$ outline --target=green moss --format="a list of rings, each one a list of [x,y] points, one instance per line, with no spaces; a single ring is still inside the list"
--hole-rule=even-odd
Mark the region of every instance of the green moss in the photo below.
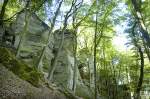
[[[39,72],[38,72],[36,68],[28,66],[25,62],[20,60],[16,59],[15,55],[12,53],[6,48],[4,48],[0,47],[0,63],[2,64],[11,71],[15,74],[17,75],[22,79],[27,81],[33,85],[37,87],[39,84],[40,78],[41,80],[42,74]]]

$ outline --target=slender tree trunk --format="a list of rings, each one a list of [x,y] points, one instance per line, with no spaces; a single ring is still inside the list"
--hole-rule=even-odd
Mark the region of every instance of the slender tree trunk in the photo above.
[[[96,55],[97,51],[96,48],[97,50],[96,44],[97,46],[96,40],[97,42],[97,29],[98,21],[97,23],[98,19],[97,21],[98,13],[96,13],[96,21],[95,28],[94,41],[94,83],[95,87],[94,91],[95,91],[94,99],[97,99],[97,75],[96,71],[97,73],[96,66]]]
[[[62,50],[64,42],[64,33],[66,29],[66,26],[68,25],[64,26],[63,30],[61,31],[62,33],[62,35],[59,47],[57,52],[55,56],[52,64],[50,70],[49,68],[49,73],[47,78],[51,81],[53,76],[53,74],[55,70],[59,56],[60,56],[60,51]]]
[[[36,67],[39,69],[43,68],[40,66],[42,62],[46,48],[47,48],[47,45],[45,45],[42,50],[41,54],[37,62]]]
[[[21,33],[19,44],[17,48],[16,57],[20,57],[19,56],[22,46],[23,41],[24,43],[25,36],[28,31],[27,29],[29,24],[29,19],[31,14],[29,11],[29,14],[27,9],[29,5],[30,1],[31,0],[27,0],[27,2],[25,8],[25,14],[24,18],[25,24],[23,28],[23,32],[22,30],[23,33]]]
[[[74,49],[74,67],[73,80],[73,85],[72,89],[74,92],[75,94],[76,85],[78,76],[77,78],[77,68],[78,70],[77,63],[77,54],[76,56],[77,52],[76,54],[77,50],[77,40],[75,40]],[[75,39],[77,39],[76,37]]]
[[[144,20],[143,20],[143,17],[141,13],[141,2],[140,2],[139,3],[137,2],[138,0],[131,0],[132,1],[132,4],[134,8],[134,10],[136,14],[135,15],[139,25],[140,25],[140,28],[141,28],[141,33],[145,43],[147,44],[147,46],[150,48],[150,37],[148,32],[146,26],[145,26]],[[140,1],[140,0],[139,1]]]
[[[40,56],[37,62],[36,67],[39,68],[40,68],[40,65],[42,62],[45,52],[50,40],[51,35],[53,31],[56,20],[57,17],[59,13],[63,0],[59,3],[59,5],[57,9],[54,17],[52,21],[51,26],[49,30],[48,38],[45,46],[44,46]]]
[[[150,51],[147,45],[144,43],[143,46],[144,44],[145,51],[149,60],[150,63]]]
[[[6,7],[8,3],[9,0],[4,0],[3,4],[0,15],[0,25],[4,24],[3,23],[4,16]]]
[[[75,31],[75,40],[73,46],[74,59],[74,63],[73,74],[73,84],[72,89],[74,92],[75,94],[77,80],[77,69],[78,69],[76,61],[77,61],[77,52],[76,54],[77,50],[77,28],[75,28],[76,18],[76,14],[78,13],[74,13],[73,16],[73,20],[72,24],[73,28]],[[75,10],[75,6],[73,6],[73,12]]]
[[[72,89],[74,92],[75,94],[76,85],[78,78],[78,77],[77,73],[78,75],[77,71],[78,69],[77,62],[77,36],[78,26],[81,24],[75,25],[76,23],[76,18],[77,12],[76,11],[77,9],[75,5],[73,7],[73,11],[76,13],[73,13],[73,18],[72,16],[73,20],[72,24],[74,31],[75,29],[75,39],[74,44],[75,42],[74,47],[74,65],[73,78],[73,85]],[[83,2],[83,0],[81,0],[81,5]]]
[[[89,79],[89,87],[91,90],[91,75],[90,64],[89,60],[90,58],[88,60],[88,67]]]
[[[9,0],[4,0],[1,10],[0,15],[0,43],[3,42],[3,41],[5,37],[4,38],[5,34],[5,29],[3,25],[5,23],[3,23],[5,12],[5,10]]]
[[[77,5],[79,5],[83,2],[81,2],[76,5],[77,1],[78,0],[73,0],[72,3],[71,7],[67,13],[66,13],[64,21],[64,25],[63,23],[64,26],[61,32],[62,32],[62,36],[60,44],[57,52],[54,58],[54,60],[50,69],[49,68],[49,73],[47,78],[51,81],[53,76],[53,74],[55,70],[59,56],[60,52],[63,47],[64,39],[64,33],[66,30],[67,26],[67,22],[70,16],[71,16],[76,12],[78,8],[77,9]],[[75,6],[76,9],[74,11],[73,8]],[[73,9],[73,12],[72,11]]]
[[[140,56],[141,63],[140,70],[140,75],[137,87],[134,99],[140,99],[140,93],[142,86],[144,75],[144,57],[141,47],[138,47],[138,49]]]
[[[19,57],[22,46],[23,43],[27,32],[28,32],[27,27],[28,29],[29,20],[28,22],[29,18],[30,15],[28,14],[31,14],[26,11],[28,10],[25,10],[25,24],[22,32],[24,33],[21,33],[19,44],[17,48],[16,57]]]

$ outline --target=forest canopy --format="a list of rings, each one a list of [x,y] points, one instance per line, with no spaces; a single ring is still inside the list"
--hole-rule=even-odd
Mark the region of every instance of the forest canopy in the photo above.
[[[7,69],[11,71],[20,78],[26,81],[35,87],[45,84],[45,80],[49,84],[56,84],[56,86],[68,92],[72,99],[79,97],[82,99],[150,99],[150,16],[150,0],[0,0],[0,64],[4,65]],[[50,97],[45,99],[51,99]]]

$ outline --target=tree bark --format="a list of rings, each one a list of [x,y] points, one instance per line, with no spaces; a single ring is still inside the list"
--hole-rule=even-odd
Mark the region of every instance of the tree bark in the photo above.
[[[8,0],[4,0],[3,4],[0,15],[0,25],[4,24],[3,23],[3,20],[5,12],[6,7],[8,3]]]
[[[9,0],[4,0],[0,14],[0,43],[2,43],[4,39],[5,33],[5,29],[3,25],[4,23],[3,19],[4,21],[5,10]]]
[[[141,63],[140,70],[140,75],[137,87],[135,94],[135,95],[134,99],[140,99],[140,92],[142,88],[142,86],[144,75],[144,57],[141,47],[138,47],[138,49],[140,56]]]
[[[98,20],[97,16],[98,18],[98,13],[96,13],[96,19],[95,28],[94,41],[94,86],[95,84],[94,92],[95,90],[94,94],[95,92],[94,99],[97,99],[97,79],[96,66],[96,57],[97,49],[96,51],[97,47],[97,42],[96,44],[97,38],[97,27],[98,23],[97,20],[98,22],[97,18]]]
[[[24,23],[25,23],[23,29],[23,31],[20,31],[24,33],[21,33],[20,38],[19,44],[17,48],[16,57],[20,57],[19,56],[22,46],[23,41],[24,43],[25,36],[28,30],[27,29],[29,24],[29,20],[31,13],[29,12],[28,14],[28,8],[30,1],[31,0],[27,0],[27,1],[24,11],[25,9]]]
[[[72,24],[73,28],[75,31],[75,40],[73,45],[74,57],[74,65],[73,78],[73,84],[72,89],[74,92],[75,94],[76,86],[78,77],[77,73],[78,75],[77,70],[78,70],[77,61],[77,33],[79,24],[78,26],[74,24],[76,24],[76,18],[77,12],[76,11],[78,8],[77,9],[75,4],[73,7],[73,13],[74,11],[73,16],[73,20]],[[82,1],[78,4],[82,4],[83,2],[83,0],[80,0]],[[77,2],[76,0],[75,2]]]
[[[25,24],[23,28],[23,32],[22,30],[23,33],[21,33],[19,44],[17,48],[16,57],[19,57],[22,46],[23,42],[24,42],[25,36],[26,35],[29,22],[28,20],[30,15],[29,14],[26,9],[25,12],[25,21],[24,19],[25,23]]]
[[[57,52],[54,58],[53,62],[51,66],[53,68],[49,69],[49,73],[47,78],[51,81],[53,77],[53,74],[57,65],[57,62],[60,55],[60,51],[62,50],[64,42],[64,33],[66,29],[66,27],[65,25],[62,31],[61,30],[62,34],[61,41]]]
[[[41,68],[40,65],[41,61],[42,62],[45,52],[50,40],[50,37],[53,31],[56,20],[57,17],[59,13],[63,0],[59,3],[59,5],[55,13],[55,15],[52,21],[51,26],[49,30],[48,38],[45,46],[44,46],[40,56],[37,62],[36,66],[37,68]]]
[[[78,9],[77,6],[81,4],[81,2],[77,4],[76,5],[77,1],[78,0],[73,0],[72,3],[72,4],[68,12],[66,13],[63,25],[63,28],[61,32],[62,32],[62,35],[60,44],[57,52],[54,58],[54,60],[52,64],[51,69],[49,69],[49,73],[47,78],[51,81],[52,80],[53,74],[55,70],[59,56],[60,52],[63,47],[64,41],[64,34],[66,30],[67,26],[67,22],[70,16],[72,16],[77,10]],[[77,8],[73,10],[73,7]]]
[[[135,13],[135,16],[137,20],[139,25],[140,25],[141,33],[145,43],[146,43],[149,48],[150,48],[150,37],[144,22],[143,17],[141,13],[141,2],[137,2],[137,0],[131,0]],[[141,0],[139,0],[139,1],[140,1]]]

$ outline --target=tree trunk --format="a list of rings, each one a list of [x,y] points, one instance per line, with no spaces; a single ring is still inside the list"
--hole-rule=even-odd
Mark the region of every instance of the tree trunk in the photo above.
[[[31,14],[27,12],[27,9],[25,12],[25,21],[24,19],[25,23],[25,24],[22,32],[24,33],[21,33],[19,44],[17,48],[16,57],[19,57],[22,46],[23,42],[24,42],[25,36],[28,30],[27,30],[29,22],[29,19],[30,15],[28,14]]]
[[[8,0],[4,0],[3,4],[0,15],[0,25],[3,25],[3,20],[5,12],[6,7],[8,3]]]
[[[60,53],[60,52],[63,47],[64,41],[64,33],[66,29],[66,26],[68,25],[64,26],[63,30],[61,31],[62,33],[61,41],[57,52],[54,58],[53,62],[51,66],[52,68],[49,69],[49,73],[47,78],[51,81],[53,76],[53,74],[55,70],[57,63]]]
[[[3,23],[5,12],[6,7],[8,3],[8,0],[4,0],[0,14],[0,43],[3,42],[4,37],[5,33],[5,29],[3,25]]]
[[[96,21],[95,28],[94,41],[94,83],[95,87],[94,91],[95,91],[94,99],[97,99],[97,81],[96,83],[97,79],[96,66],[96,57],[97,49],[96,51],[97,46],[96,48],[97,42],[96,44],[97,38],[97,29],[98,21],[97,23],[98,19],[97,21],[98,13],[96,13]]]
[[[55,14],[55,15],[52,21],[51,26],[49,30],[48,38],[45,46],[44,46],[40,56],[37,62],[36,66],[37,68],[41,68],[40,65],[40,64],[42,61],[47,47],[49,43],[50,37],[53,31],[56,19],[59,13],[63,0],[60,1],[62,2],[60,2]]]
[[[132,2],[133,7],[134,7],[135,14],[136,20],[137,18],[138,24],[139,24],[141,29],[141,33],[145,43],[146,43],[149,48],[150,48],[150,37],[144,22],[143,17],[141,13],[141,2],[138,3],[137,1],[139,0],[131,0]]]
[[[25,14],[24,19],[25,23],[24,21],[25,24],[23,28],[23,32],[22,30],[23,33],[21,33],[19,44],[17,48],[16,57],[20,57],[19,56],[22,46],[23,41],[24,43],[25,36],[28,30],[26,29],[28,28],[30,15],[31,15],[30,12],[28,14],[28,9],[27,11],[30,1],[31,0],[27,0],[27,2],[25,8]]]
[[[73,85],[72,89],[74,92],[75,93],[76,86],[77,80],[77,68],[78,70],[77,63],[77,59],[76,55],[77,49],[77,40],[75,40],[74,49],[74,66],[73,79]],[[75,37],[75,39],[76,39],[76,38]]]
[[[81,2],[77,4],[76,5],[77,1],[78,0],[73,0],[72,3],[72,4],[69,10],[66,14],[65,17],[64,22],[63,26],[64,25],[62,30],[61,33],[62,31],[62,36],[60,44],[57,52],[54,58],[54,60],[51,67],[53,68],[49,69],[49,73],[47,78],[51,81],[53,76],[53,74],[55,70],[59,56],[60,52],[63,47],[64,39],[64,33],[66,30],[67,26],[67,22],[70,16],[72,16],[75,12],[76,14],[76,12],[78,8],[76,8],[77,6],[77,5],[81,4]],[[74,10],[73,9],[73,7],[75,6],[76,9]],[[72,13],[72,9],[74,11]]]
[[[135,95],[134,99],[140,99],[140,93],[142,86],[144,75],[144,57],[141,47],[138,47],[139,52],[140,56],[141,63],[140,70],[140,75],[137,87],[135,94]]]

